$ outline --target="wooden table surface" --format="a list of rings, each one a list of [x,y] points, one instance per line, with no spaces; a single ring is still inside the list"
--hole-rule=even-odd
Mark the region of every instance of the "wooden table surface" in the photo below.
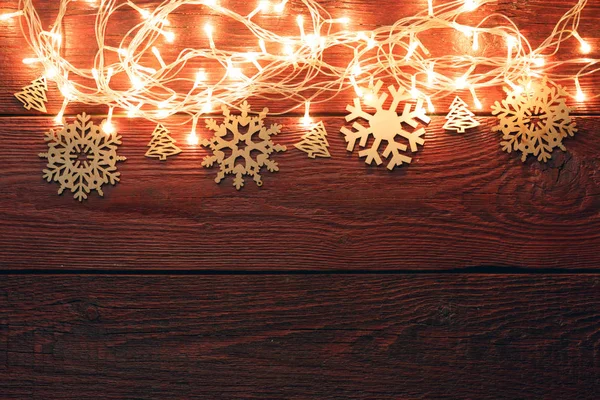
[[[433,116],[424,146],[409,165],[392,171],[367,165],[356,154],[347,152],[340,130],[351,91],[312,111],[326,125],[332,158],[312,160],[293,148],[303,131],[297,114],[268,118],[285,126],[277,138],[289,151],[275,156],[282,170],[265,174],[261,189],[250,182],[238,193],[228,180],[215,185],[216,170],[200,167],[207,150],[186,144],[188,128],[178,116],[165,123],[184,152],[166,163],[144,157],[154,124],[118,116],[115,123],[123,137],[120,183],[80,204],[42,179],[44,134],[52,125],[52,117],[25,111],[12,94],[38,76],[40,71],[19,62],[30,54],[16,22],[0,24],[0,399],[408,399],[419,398],[486,399],[491,398],[600,399],[600,100],[572,103],[579,132],[546,164],[502,152],[489,107],[503,96],[500,87],[479,94],[484,104],[480,127],[465,135],[448,135],[443,129],[445,111]],[[503,0],[485,9],[510,15],[534,45],[539,45],[575,1]],[[426,0],[381,0],[320,1],[325,8],[348,13],[363,31],[424,10]],[[242,30],[195,8],[185,9],[173,16],[173,28],[185,46],[200,46],[199,26],[212,17],[219,44],[240,48],[253,39]],[[79,1],[65,22],[66,55],[74,64],[87,65],[95,51],[91,36],[95,15],[88,3]],[[600,2],[590,1],[579,26],[597,57],[600,46]],[[85,110],[100,121],[107,108],[75,105],[66,111],[70,116]],[[600,73],[581,82],[585,93],[600,95]],[[469,44],[449,38],[438,39],[437,48],[458,50]],[[51,21],[57,2],[38,2],[43,20]],[[63,100],[51,87],[47,109],[56,114]],[[229,0],[228,7],[241,10],[254,8],[247,1]],[[446,110],[452,98],[436,99],[437,110]],[[0,9],[15,9],[17,1],[0,0]],[[561,57],[578,56],[575,46],[563,49]],[[252,108],[286,106],[255,101]],[[300,10],[298,2],[290,0],[291,10]]]

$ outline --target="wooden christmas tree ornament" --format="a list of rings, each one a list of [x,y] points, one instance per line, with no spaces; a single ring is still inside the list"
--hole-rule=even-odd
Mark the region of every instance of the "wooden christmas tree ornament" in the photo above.
[[[48,144],[48,152],[38,154],[42,158],[48,159],[47,168],[43,170],[43,177],[49,182],[53,181],[60,184],[58,195],[68,188],[74,194],[74,198],[80,201],[86,199],[91,190],[96,190],[100,196],[103,196],[102,185],[109,183],[113,185],[119,181],[120,174],[117,170],[116,163],[127,159],[117,155],[117,148],[121,143],[121,137],[114,132],[108,134],[102,131],[100,126],[93,124],[90,117],[84,113],[77,116],[74,122],[70,124],[64,123],[62,129],[46,133],[45,139]]]
[[[445,118],[448,120],[443,127],[446,130],[454,131],[458,133],[464,133],[468,129],[476,127],[480,125],[478,121],[474,119],[474,115],[468,108],[468,106],[460,97],[456,96],[450,107],[450,111]]]
[[[308,133],[302,136],[303,140],[295,145],[296,148],[308,154],[309,159],[310,158],[322,157],[327,158],[331,156],[328,150],[329,144],[327,140],[327,133],[322,120]]]
[[[157,158],[162,161],[166,160],[168,157],[176,155],[183,151],[173,143],[177,142],[170,136],[170,132],[161,124],[158,124],[153,132],[151,141],[148,145],[149,149],[145,155],[146,157]]]
[[[44,113],[47,111],[45,104],[47,101],[46,93],[48,89],[47,82],[45,77],[41,77],[33,81],[32,81],[30,85],[24,87],[21,92],[15,93],[15,97],[22,103],[25,109],[29,110],[33,109]]]

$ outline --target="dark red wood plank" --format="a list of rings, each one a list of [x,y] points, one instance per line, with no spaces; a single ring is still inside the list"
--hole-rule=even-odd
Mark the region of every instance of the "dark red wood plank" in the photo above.
[[[215,27],[215,39],[222,48],[239,51],[257,51],[257,40],[240,24],[232,23],[228,19],[207,13],[203,6],[188,6],[181,9],[171,17],[172,29],[177,35],[176,43],[162,48],[163,59],[172,60],[184,48],[205,48],[209,45],[201,28],[209,20]],[[9,115],[27,114],[13,94],[41,74],[42,70],[21,64],[21,59],[33,56],[23,38],[17,21],[0,23],[0,68],[2,75],[0,82],[0,114]],[[533,47],[538,47],[551,32],[564,13],[574,6],[574,2],[535,0],[524,3],[518,0],[502,0],[496,5],[488,5],[475,12],[461,17],[461,22],[475,24],[488,15],[496,11],[510,16],[527,37]],[[357,31],[368,30],[395,23],[399,19],[415,15],[427,9],[427,0],[405,0],[399,8],[397,0],[380,0],[375,7],[370,0],[326,0],[318,2],[332,13],[352,17],[351,27]],[[65,35],[64,55],[74,65],[80,68],[91,68],[97,47],[94,37],[95,8],[83,1],[71,3],[64,25]],[[421,33],[419,37],[434,55],[471,54],[469,39],[456,32],[442,32]],[[286,14],[282,16],[271,14],[259,16],[260,22],[281,35],[298,35],[295,16],[303,9],[299,1],[290,0]],[[591,0],[582,14],[579,30],[594,48],[591,57],[597,56],[600,45],[600,4]],[[124,8],[115,15],[107,33],[107,43],[117,44],[128,30],[139,21],[139,13]],[[600,97],[596,98],[600,84],[600,74],[596,74],[581,80],[582,88],[590,99],[584,103],[569,102],[578,113],[600,113]],[[332,101],[320,104],[312,103],[314,112],[343,113],[355,93],[350,87]],[[487,114],[494,102],[505,97],[501,86],[477,93]],[[506,51],[506,41],[481,36],[480,47],[492,54],[504,55]],[[54,21],[58,2],[36,2],[43,23],[47,26]],[[574,38],[573,43],[564,45],[559,55],[551,57],[548,61],[582,57]],[[52,83],[50,84],[48,112],[55,115],[61,107],[62,98]],[[256,2],[233,0],[225,2],[227,7],[242,14],[248,13],[256,6]],[[335,61],[336,65],[346,65],[353,53],[334,48],[327,58]],[[275,111],[283,111],[296,104],[288,101],[269,102],[255,100],[256,107],[268,106]],[[454,96],[450,95],[444,98],[433,98],[438,113],[445,113]],[[88,112],[107,113],[107,106],[87,107],[74,103],[69,112],[76,113],[86,108]],[[214,80],[225,73],[220,66],[202,65]],[[0,9],[15,9],[17,1],[0,1]],[[571,94],[575,93],[574,81],[563,82]],[[151,9],[157,2],[135,1],[140,5]],[[157,62],[151,54],[144,60],[149,64]],[[558,74],[568,74],[564,67],[553,71]],[[192,68],[187,72],[192,79],[197,69]],[[466,91],[460,95],[470,100],[470,93]]]
[[[129,159],[120,165],[122,183],[106,188],[104,199],[94,194],[82,205],[67,194],[57,195],[58,186],[41,179],[45,162],[36,155],[46,149],[42,133],[50,127],[48,119],[13,118],[0,120],[0,263],[4,269],[52,268],[113,269],[118,268],[252,270],[420,269],[429,270],[487,265],[532,268],[597,268],[600,264],[600,206],[599,163],[600,145],[595,134],[600,128],[600,117],[576,118],[581,132],[566,141],[567,154],[558,150],[547,165],[531,160],[523,165],[517,155],[501,152],[499,134],[490,131],[495,119],[485,118],[480,129],[457,137],[440,130],[445,119],[436,117],[428,129],[425,145],[410,164],[391,172],[382,167],[367,166],[355,153],[346,153],[344,140],[338,129],[345,123],[342,118],[325,118],[333,158],[312,160],[293,147],[303,132],[296,118],[277,118],[266,121],[282,123],[285,128],[274,141],[287,145],[289,151],[273,156],[280,164],[280,173],[264,173],[264,186],[259,188],[251,181],[238,193],[229,179],[215,185],[216,170],[200,167],[205,149],[188,147],[185,138],[190,127],[168,126],[185,152],[166,162],[143,157],[154,126],[137,120],[119,120],[115,123],[124,137],[120,153]],[[209,134],[203,127],[198,134]]]
[[[3,399],[213,399],[230,398],[259,399],[396,399],[401,398],[502,399],[528,398],[597,399],[600,395],[598,353],[600,346],[600,281],[596,275],[530,276],[441,275],[413,276],[161,276],[149,277],[61,276],[5,276],[0,283],[0,390]]]

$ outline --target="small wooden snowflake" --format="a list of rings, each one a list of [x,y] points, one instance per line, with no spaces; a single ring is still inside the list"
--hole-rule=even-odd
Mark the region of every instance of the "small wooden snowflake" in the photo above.
[[[264,124],[264,120],[268,112],[267,108],[255,116],[250,115],[250,105],[245,101],[241,106],[241,115],[232,115],[226,105],[222,106],[224,120],[222,124],[218,124],[212,119],[207,120],[206,126],[214,132],[213,138],[202,141],[202,145],[211,149],[213,154],[204,158],[202,165],[209,168],[215,163],[219,164],[220,170],[215,180],[218,184],[229,174],[234,175],[233,184],[239,191],[244,185],[244,176],[251,176],[258,186],[263,186],[262,177],[260,173],[263,166],[267,168],[271,173],[279,170],[278,164],[269,157],[274,152],[281,152],[286,150],[285,146],[274,143],[271,137],[281,132],[281,125],[273,124],[268,128]]]
[[[542,81],[523,79],[519,81],[519,87],[513,88],[504,88],[508,98],[496,103],[492,106],[492,114],[498,116],[499,122],[492,130],[502,132],[503,138],[501,145],[505,152],[521,151],[523,163],[530,154],[536,156],[538,161],[547,162],[551,157],[552,151],[557,147],[564,151],[566,150],[562,142],[565,137],[572,136],[577,132],[575,120],[569,114],[571,110],[566,104],[566,90],[560,86],[548,86],[545,77]]]
[[[62,130],[50,130],[45,137],[49,149],[47,153],[40,153],[39,156],[48,160],[47,169],[43,170],[43,177],[49,182],[53,181],[61,184],[57,194],[60,194],[67,188],[74,194],[74,198],[80,201],[86,199],[91,190],[96,190],[100,196],[103,196],[102,185],[109,183],[113,185],[119,181],[120,174],[117,170],[116,163],[127,159],[117,155],[117,146],[121,144],[121,138],[115,132],[108,134],[101,131],[100,126],[93,124],[90,117],[84,113],[77,116],[74,122],[70,124],[64,123]]]

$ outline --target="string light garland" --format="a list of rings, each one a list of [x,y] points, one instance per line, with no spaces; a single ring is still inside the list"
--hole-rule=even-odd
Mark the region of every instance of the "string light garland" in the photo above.
[[[576,87],[573,96],[578,102],[599,96],[582,93],[578,80],[598,71],[597,59],[583,58],[554,61],[549,60],[563,46],[578,46],[584,55],[593,50],[578,30],[580,16],[588,0],[579,0],[558,22],[550,36],[535,50],[508,17],[496,14],[486,16],[475,27],[457,23],[460,16],[497,0],[479,0],[453,1],[442,4],[429,0],[421,13],[369,32],[355,32],[351,18],[345,15],[332,15],[314,0],[295,0],[295,6],[301,3],[303,11],[296,19],[298,31],[296,35],[281,36],[261,26],[259,16],[265,13],[285,14],[288,10],[288,1],[273,2],[261,0],[250,14],[242,15],[221,5],[218,0],[170,0],[152,8],[138,5],[133,1],[106,0],[89,2],[90,7],[97,7],[95,30],[99,49],[89,70],[76,67],[63,57],[61,49],[64,44],[63,20],[68,14],[69,0],[60,0],[58,15],[50,30],[44,30],[32,0],[19,0],[19,9],[0,16],[0,22],[19,17],[33,54],[23,61],[33,66],[41,65],[46,79],[54,81],[64,97],[64,104],[56,118],[58,124],[67,105],[74,102],[90,105],[106,105],[110,111],[121,108],[129,115],[159,122],[175,114],[188,114],[191,120],[224,106],[233,107],[243,99],[258,98],[272,101],[291,100],[292,108],[270,114],[285,114],[298,108],[329,101],[341,92],[351,87],[360,95],[361,88],[374,80],[390,80],[427,102],[429,111],[435,111],[431,99],[452,95],[458,90],[469,89],[475,108],[482,109],[476,93],[490,87],[510,85],[523,76],[545,76],[549,83],[568,82]],[[217,32],[209,22],[197,34],[207,36],[209,47],[182,50],[175,59],[164,60],[159,49],[176,41],[177,37],[170,28],[169,17],[183,5],[200,6],[215,14],[241,24],[256,37],[255,50],[241,52],[218,48],[215,38],[227,32]],[[457,30],[472,39],[472,51],[477,52],[482,37],[503,39],[507,47],[507,57],[468,54],[432,56],[418,36],[439,29]],[[139,14],[140,21],[124,35],[118,47],[108,45],[106,35],[107,24],[115,13],[128,8]],[[222,76],[208,78],[205,71],[199,70],[194,80],[185,74],[186,66],[194,60],[216,62],[224,68]],[[326,62],[324,55],[333,48],[342,46],[352,54],[347,65],[341,67]],[[111,78],[127,75],[132,87],[118,89],[110,85]],[[574,76],[555,72],[558,66],[567,64],[580,66]],[[159,62],[155,67],[146,65],[148,52]],[[171,88],[175,81],[181,87],[188,83],[189,91],[181,92]],[[109,53],[116,53],[118,61],[108,64]],[[114,128],[109,118],[106,129]],[[453,77],[446,71],[457,71]]]
[[[428,124],[435,109],[434,100],[449,96],[456,98],[443,128],[461,133],[480,124],[468,108],[485,109],[477,93],[495,87],[502,87],[508,96],[500,102],[496,101],[490,108],[500,123],[492,128],[502,133],[501,146],[505,152],[520,151],[523,162],[531,155],[546,163],[555,147],[565,150],[562,140],[578,131],[566,102],[569,97],[580,103],[600,95],[582,91],[581,81],[600,71],[599,60],[588,56],[594,50],[579,29],[580,17],[589,0],[579,0],[559,19],[550,35],[535,49],[510,18],[498,13],[488,13],[477,24],[466,24],[464,16],[497,0],[428,1],[420,13],[370,31],[356,31],[350,15],[332,15],[314,0],[294,0],[296,34],[284,36],[268,29],[261,15],[289,16],[289,0],[260,0],[248,15],[224,7],[218,0],[165,0],[159,5],[130,0],[89,0],[85,4],[96,9],[95,34],[98,49],[89,68],[78,68],[64,57],[65,38],[63,28],[72,0],[59,0],[57,17],[48,30],[44,28],[32,0],[19,0],[18,8],[0,15],[0,24],[18,19],[31,51],[22,63],[43,73],[15,95],[25,108],[46,112],[48,82],[54,83],[64,99],[53,120],[63,128],[46,134],[50,152],[39,155],[49,160],[43,178],[60,183],[59,193],[69,188],[81,202],[92,189],[102,195],[102,185],[118,181],[116,149],[121,140],[113,118],[115,111],[124,111],[129,118],[142,118],[158,123],[146,155],[163,160],[180,152],[162,122],[173,115],[189,115],[190,128],[187,144],[208,146],[214,153],[202,162],[206,168],[218,163],[217,184],[230,173],[238,191],[244,184],[244,177],[252,177],[258,186],[262,185],[261,167],[277,172],[278,164],[270,158],[271,153],[285,151],[285,147],[272,142],[270,136],[279,133],[281,125],[263,126],[265,117],[286,114],[299,109],[305,111],[299,122],[309,131],[296,146],[311,157],[330,157],[324,125],[310,117],[311,105],[328,102],[346,90],[356,94],[345,120],[353,125],[340,127],[351,152],[356,146],[367,164],[385,162],[389,170],[411,161],[411,154],[424,144],[425,129],[419,124]],[[178,41],[170,20],[182,6],[197,6],[233,24],[241,24],[255,39],[241,51],[219,47],[225,32],[220,32],[208,21],[197,32],[205,38],[206,47],[182,49],[175,58],[163,56],[162,50]],[[470,42],[463,54],[432,54],[425,43],[440,31],[456,32]],[[85,113],[68,125],[63,117],[70,103],[107,106],[107,118],[97,127]],[[115,46],[107,35],[110,18],[123,11],[131,11],[139,18]],[[226,120],[220,125],[208,118],[206,127],[213,132],[210,140],[198,134],[197,128],[200,117],[221,109]],[[267,108],[253,117],[247,99],[258,99],[290,107],[269,112]],[[262,141],[256,142],[236,128],[233,143],[224,140],[228,126],[252,126]],[[575,47],[586,57],[566,58],[557,57],[562,47]],[[482,43],[503,42],[507,52],[498,55],[497,46],[481,48]],[[348,53],[344,66],[327,61],[340,59],[340,51]],[[457,92],[471,93],[471,105],[459,98]],[[83,150],[92,161],[72,161]],[[231,148],[232,155],[225,158],[222,148]],[[234,117],[229,109],[237,109],[242,114]],[[257,158],[251,157],[251,150],[260,150]],[[236,163],[240,156],[246,164]]]

